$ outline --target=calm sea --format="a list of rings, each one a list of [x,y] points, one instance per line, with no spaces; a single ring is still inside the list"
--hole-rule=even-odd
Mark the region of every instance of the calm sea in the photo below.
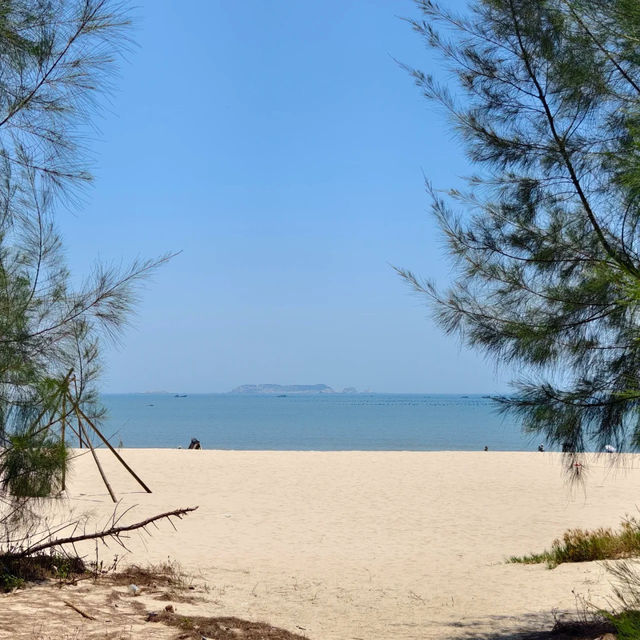
[[[192,437],[199,439],[203,447],[210,449],[266,450],[482,450],[485,445],[491,450],[534,450],[540,440],[523,435],[515,419],[498,416],[493,401],[483,396],[441,395],[358,394],[313,395],[280,397],[272,396],[220,394],[195,394],[184,397],[162,394],[124,394],[102,396],[109,413],[102,429],[114,444],[121,442],[126,447],[187,447]]]

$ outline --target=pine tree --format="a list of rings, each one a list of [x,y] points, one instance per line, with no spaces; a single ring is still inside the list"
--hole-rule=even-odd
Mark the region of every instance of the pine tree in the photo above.
[[[520,371],[514,394],[500,398],[504,410],[519,414],[527,431],[543,434],[549,442],[577,452],[606,445],[639,447],[640,441],[640,5],[634,0],[476,0],[467,14],[456,15],[428,0],[417,2],[424,18],[413,22],[413,28],[442,55],[458,81],[455,88],[442,85],[427,73],[410,70],[425,96],[444,107],[477,170],[463,190],[453,190],[444,195],[428,184],[434,211],[458,267],[457,279],[446,292],[404,270],[400,271],[412,286],[435,302],[436,318],[446,331],[459,334],[467,344]]]

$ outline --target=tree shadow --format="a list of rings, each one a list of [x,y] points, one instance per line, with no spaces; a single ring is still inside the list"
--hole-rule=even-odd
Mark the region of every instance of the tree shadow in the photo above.
[[[550,623],[551,614],[545,613],[538,614],[525,614],[517,617],[507,616],[489,616],[476,620],[461,622],[456,622],[449,625],[455,632],[456,640],[592,640],[603,634],[615,632],[613,627],[609,622],[593,619],[578,619],[565,617]]]

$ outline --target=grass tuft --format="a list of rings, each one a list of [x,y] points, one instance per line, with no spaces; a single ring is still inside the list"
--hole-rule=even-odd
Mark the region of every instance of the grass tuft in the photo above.
[[[170,587],[176,589],[187,589],[193,586],[193,580],[183,570],[177,562],[169,560],[163,563],[144,567],[137,565],[130,565],[119,571],[114,572],[107,576],[108,580],[113,584],[118,585],[125,585],[134,584],[141,587],[155,586]]]
[[[508,563],[533,564],[537,564],[546,563],[548,564],[552,562],[552,555],[550,551],[544,551],[546,552],[535,554],[531,554],[523,556],[513,556],[508,559]]]
[[[627,558],[640,555],[640,522],[632,517],[622,522],[620,530],[616,531],[609,529],[601,528],[594,530],[571,529],[564,533],[562,539],[556,539],[553,543],[551,549],[541,553],[512,557],[507,561],[511,563],[535,564],[546,563],[550,569],[564,563]]]

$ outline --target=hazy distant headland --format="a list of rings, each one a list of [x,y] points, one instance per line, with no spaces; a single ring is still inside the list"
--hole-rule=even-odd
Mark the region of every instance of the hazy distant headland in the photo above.
[[[239,386],[233,389],[230,393],[235,394],[256,394],[265,395],[302,394],[330,394],[337,393],[334,389],[329,386],[324,384],[306,385],[290,385],[268,384],[249,384]],[[354,387],[344,388],[343,393],[356,393],[357,391]]]

